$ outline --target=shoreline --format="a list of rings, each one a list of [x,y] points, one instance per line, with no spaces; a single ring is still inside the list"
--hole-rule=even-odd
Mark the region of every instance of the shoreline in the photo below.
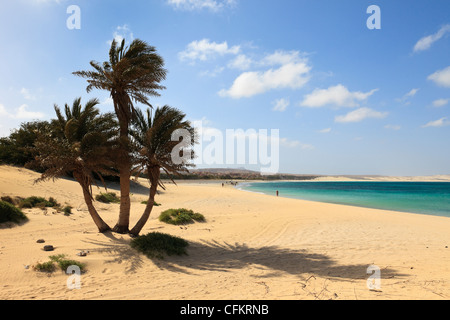
[[[278,197],[297,200],[313,202],[348,206],[371,209],[384,210],[388,211],[405,213],[421,215],[426,216],[435,216],[439,217],[450,218],[450,216],[445,214],[440,214],[417,212],[409,211],[405,208],[404,210],[392,208],[383,208],[366,205],[362,204],[352,203],[342,203],[331,201],[324,201],[309,199],[300,198],[295,196],[287,196],[280,193],[279,195],[266,193],[259,191],[251,190],[235,187],[238,190],[258,194],[265,195],[277,198]],[[450,181],[385,181],[295,181],[284,181],[258,182],[247,182],[248,184],[257,183],[279,183],[292,182],[305,183],[324,182],[335,183],[333,182],[345,183],[349,182],[368,183],[415,183],[419,182],[428,183],[450,183]]]

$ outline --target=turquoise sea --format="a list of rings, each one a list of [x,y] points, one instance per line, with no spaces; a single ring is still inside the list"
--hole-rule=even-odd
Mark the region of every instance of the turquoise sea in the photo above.
[[[274,182],[252,183],[244,184],[239,187],[243,190],[255,192],[271,195],[275,195],[278,190],[279,196],[284,197],[314,201],[372,208],[431,215],[450,217],[450,182],[355,182]]]

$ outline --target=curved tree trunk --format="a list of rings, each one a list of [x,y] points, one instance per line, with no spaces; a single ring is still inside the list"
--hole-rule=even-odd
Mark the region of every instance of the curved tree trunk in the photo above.
[[[149,195],[149,199],[143,214],[140,219],[133,228],[129,233],[135,236],[138,236],[142,229],[144,227],[148,220],[154,206],[155,201],[155,197],[157,190],[160,173],[159,168],[152,170],[154,171],[150,174],[151,180],[151,186]]]
[[[92,201],[92,197],[88,190],[89,186],[85,185],[81,178],[75,174],[74,175],[75,179],[78,181],[82,188],[83,192],[84,199],[87,206],[90,214],[100,233],[104,233],[111,230],[111,229],[108,224],[106,224],[102,218],[100,216],[94,206]]]

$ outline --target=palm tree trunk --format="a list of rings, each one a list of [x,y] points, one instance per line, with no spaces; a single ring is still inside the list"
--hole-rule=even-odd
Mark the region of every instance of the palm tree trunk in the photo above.
[[[130,158],[129,149],[129,139],[128,135],[129,125],[127,121],[122,116],[118,116],[119,120],[120,128],[120,141],[121,145],[119,159],[120,192],[121,193],[120,202],[120,208],[119,217],[118,221],[116,225],[113,229],[113,231],[120,234],[124,234],[128,233],[129,229],[129,223],[131,206],[130,195],[131,162]]]
[[[108,224],[106,224],[102,218],[100,216],[94,206],[92,201],[92,197],[89,191],[88,190],[89,186],[85,185],[82,180],[78,175],[74,174],[75,179],[78,181],[82,188],[83,192],[84,199],[87,206],[90,214],[100,233],[104,233],[111,230],[111,229]]]
[[[120,200],[120,210],[119,217],[118,221],[116,225],[113,229],[114,232],[122,234],[126,234],[129,230],[129,223],[131,206],[130,193],[130,180],[131,176],[129,167],[125,167],[120,169],[120,191],[121,195]]]
[[[149,195],[149,199],[143,214],[140,219],[133,228],[130,232],[131,235],[138,236],[141,231],[147,222],[154,206],[155,200],[155,195],[156,195],[159,178],[160,173],[158,167],[156,171],[155,169],[150,175],[151,179],[151,186]]]

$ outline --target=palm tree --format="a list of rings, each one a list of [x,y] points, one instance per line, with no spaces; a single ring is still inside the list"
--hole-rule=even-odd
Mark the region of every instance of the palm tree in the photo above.
[[[73,102],[72,108],[65,104],[65,117],[58,106],[54,106],[57,117],[48,127],[48,132],[40,134],[35,143],[35,150],[37,154],[35,162],[45,170],[36,182],[59,178],[72,174],[75,179],[82,187],[84,199],[87,205],[89,212],[100,232],[103,233],[112,229],[101,219],[93,204],[92,186],[95,182],[95,177],[100,178],[104,183],[102,175],[114,175],[113,168],[114,163],[111,156],[117,137],[117,124],[113,113],[101,115],[96,106],[100,102],[96,99],[90,100],[82,110],[80,97]]]
[[[130,188],[131,166],[131,155],[129,141],[129,126],[135,114],[134,102],[140,103],[151,106],[148,100],[148,96],[159,96],[158,90],[166,89],[159,83],[165,79],[167,72],[164,68],[164,61],[156,52],[155,48],[140,40],[136,39],[131,44],[129,48],[125,46],[125,39],[120,45],[113,39],[109,54],[109,60],[101,65],[93,60],[90,64],[96,70],[74,72],[75,75],[85,78],[89,84],[87,88],[87,93],[94,89],[107,90],[114,102],[114,108],[120,125],[120,150],[117,163],[120,177],[121,198],[119,219],[113,230],[118,233],[128,233],[130,212]]]
[[[149,198],[144,212],[140,219],[130,232],[131,235],[137,236],[145,225],[149,218],[155,202],[155,197],[158,186],[164,188],[160,176],[161,170],[170,175],[175,174],[179,175],[183,172],[188,172],[188,167],[194,166],[190,162],[193,158],[193,152],[192,148],[196,142],[196,138],[194,129],[188,121],[184,120],[185,116],[182,112],[177,109],[167,106],[156,109],[153,118],[149,108],[145,115],[138,109],[130,132],[137,151],[135,171],[138,175],[142,173],[146,174],[150,183],[150,187]],[[178,129],[180,133],[184,133],[182,142],[184,155],[174,160],[173,152],[180,152],[180,140],[173,139],[173,135]]]

